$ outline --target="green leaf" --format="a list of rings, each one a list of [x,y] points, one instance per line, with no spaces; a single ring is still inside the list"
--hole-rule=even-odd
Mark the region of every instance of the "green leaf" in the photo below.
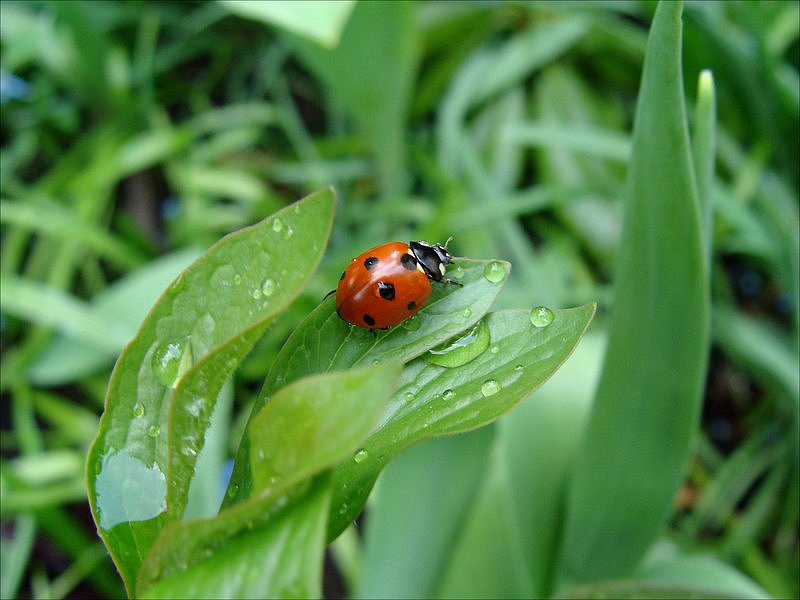
[[[472,326],[486,313],[508,277],[492,283],[483,273],[489,264],[502,265],[504,274],[510,272],[510,264],[497,261],[484,261],[457,259],[455,271],[460,277],[461,287],[436,284],[426,305],[412,318],[386,332],[375,333],[346,323],[335,312],[333,298],[321,304],[297,327],[281,350],[271,368],[252,413],[259,411],[269,397],[284,385],[306,375],[390,361],[407,362]],[[229,505],[249,496],[252,481],[249,469],[249,438],[246,432],[241,441],[224,505]]]
[[[694,129],[692,139],[692,148],[695,174],[697,179],[697,189],[703,228],[703,232],[706,248],[706,259],[710,269],[712,245],[712,188],[714,180],[714,170],[716,154],[716,99],[713,76],[710,70],[705,70],[700,73],[698,83],[697,102]]]
[[[289,206],[262,222],[225,237],[185,270],[162,296],[119,359],[112,373],[98,435],[87,458],[87,476],[90,502],[98,528],[130,592],[134,586],[139,566],[166,520],[180,518],[186,503],[187,493],[215,401],[223,383],[275,317],[301,289],[323,253],[333,214],[333,190],[327,189]]]
[[[321,598],[322,567],[325,545],[325,526],[330,495],[330,478],[323,475],[301,499],[260,527],[255,527],[230,541],[216,553],[187,569],[161,580],[142,595],[146,598]]]
[[[696,429],[704,384],[709,334],[708,282],[701,222],[688,137],[681,74],[681,2],[663,2],[658,5],[650,32],[635,121],[632,159],[629,170],[624,223],[618,261],[614,309],[607,354],[582,450],[573,473],[563,547],[563,575],[568,582],[625,576],[661,531],[686,467],[691,441]]]
[[[96,347],[111,352],[119,349],[128,340],[127,329],[118,323],[101,317],[94,313],[87,303],[46,284],[33,281],[13,275],[1,275],[0,280],[0,300],[4,313],[28,320],[39,325],[51,327],[64,334],[83,340]]]
[[[248,427],[252,444],[250,457],[254,479],[257,485],[249,499],[223,511],[211,519],[174,522],[164,530],[142,567],[137,588],[140,594],[157,580],[174,575],[224,549],[238,534],[259,524],[267,523],[290,501],[304,495],[305,491],[296,487],[352,454],[371,431],[385,408],[387,399],[394,390],[400,367],[398,363],[385,363],[377,366],[309,377],[302,379],[280,389],[253,419]]]
[[[394,597],[399,598],[431,598],[453,544],[462,527],[463,521],[483,478],[495,432],[491,426],[467,434],[426,441],[403,453],[386,468],[371,499],[361,576],[354,594],[358,598]]]
[[[765,590],[743,574],[713,555],[705,554],[688,554],[680,552],[670,544],[662,543],[656,545],[653,551],[636,573],[636,577],[645,589],[653,585],[680,588],[695,593],[693,597],[708,598],[720,597],[741,598],[768,598],[769,594]]]
[[[337,46],[340,36],[349,16],[355,5],[355,0],[343,0],[323,2],[296,0],[285,2],[242,0],[220,0],[221,4],[236,15],[279,26],[307,38],[329,48]]]
[[[333,539],[358,515],[381,469],[396,455],[415,442],[436,436],[467,431],[488,424],[509,410],[548,379],[572,352],[591,321],[595,310],[594,304],[577,308],[554,311],[554,320],[545,328],[532,325],[530,310],[512,310],[489,314],[485,319],[491,339],[491,348],[466,364],[456,368],[448,368],[431,364],[422,357],[408,364],[401,379],[398,391],[393,397],[379,427],[364,444],[362,449],[352,460],[343,462],[334,471],[334,495],[329,526],[329,539]]]
[[[570,467],[580,445],[581,434],[591,405],[591,394],[599,376],[605,340],[589,331],[570,358],[535,394],[524,401],[509,415],[500,419],[491,462],[481,493],[462,527],[459,537],[451,546],[450,557],[434,595],[445,598],[464,597],[549,597],[553,556],[557,555],[559,524]]]

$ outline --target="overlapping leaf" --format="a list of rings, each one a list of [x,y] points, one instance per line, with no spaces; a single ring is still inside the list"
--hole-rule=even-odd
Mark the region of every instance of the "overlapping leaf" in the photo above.
[[[87,469],[89,496],[95,520],[130,592],[133,587],[139,566],[167,519],[181,517],[196,459],[203,443],[208,421],[221,385],[274,318],[302,288],[324,250],[333,215],[333,191],[325,190],[282,210],[258,224],[224,238],[182,273],[154,306],[137,335],[121,355],[112,375],[98,435],[88,455]]]

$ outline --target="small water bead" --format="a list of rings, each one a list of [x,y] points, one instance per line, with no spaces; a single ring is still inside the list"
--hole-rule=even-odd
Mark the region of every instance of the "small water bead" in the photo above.
[[[145,412],[144,406],[140,402],[136,402],[133,407],[133,413],[134,417],[139,418],[143,417]]]
[[[496,380],[491,379],[484,382],[481,386],[481,392],[484,397],[488,397],[494,395],[500,391],[502,387]]]
[[[493,283],[500,283],[505,279],[506,271],[504,264],[498,261],[492,261],[485,266],[483,273],[484,277],[489,281]]]
[[[251,297],[255,300],[260,300],[262,296],[262,292],[261,288],[258,287],[253,289],[251,293]]]
[[[532,309],[530,313],[530,318],[531,322],[535,327],[542,328],[547,326],[553,322],[555,316],[552,310],[546,307],[539,306]]]
[[[196,449],[191,446],[185,446],[181,449],[181,453],[188,457],[194,457],[198,454],[197,453]]]
[[[402,322],[401,326],[405,329],[409,331],[416,331],[420,329],[421,324],[421,320],[416,314],[410,318]]]
[[[294,232],[291,226],[287,226],[286,230],[284,234],[284,239],[288,240],[289,239],[293,236]]]
[[[147,433],[147,435],[152,438],[156,438],[159,435],[160,431],[160,427],[157,425],[152,425],[148,428]]]
[[[191,366],[191,351],[188,347],[186,339],[182,341],[164,344],[156,349],[152,355],[151,364],[155,377],[163,386],[174,387],[179,376]]]
[[[460,265],[458,265],[450,271],[450,273],[455,279],[459,279],[459,280],[463,278],[465,273],[465,269]]]
[[[493,354],[498,354],[499,352],[499,347],[496,345],[494,345],[490,348],[490,352]]]
[[[427,362],[437,365],[451,368],[461,366],[474,359],[486,350],[490,343],[490,336],[488,328],[484,321],[480,320],[471,328],[467,331],[430,350],[424,355]]]
[[[263,282],[261,289],[263,296],[268,297],[272,296],[276,288],[276,283],[272,279],[268,278]]]
[[[517,364],[516,366],[515,364],[514,370],[520,372],[524,370],[524,369],[523,365],[519,364]]]
[[[378,359],[373,359],[372,361],[372,365],[375,366],[379,365],[381,361]]]
[[[470,308],[464,308],[462,312],[462,316],[465,318],[469,318],[472,314],[472,312]]]
[[[272,228],[274,232],[279,232],[283,230],[283,223],[280,218],[275,218],[272,224]]]
[[[404,393],[404,397],[406,401],[407,402],[411,402],[413,401],[415,397],[414,393],[408,391]]]
[[[239,490],[239,485],[235,483],[231,485],[230,485],[227,491],[227,493],[228,497],[233,498],[236,496]]]
[[[450,389],[446,389],[442,394],[442,399],[443,399],[447,401],[451,400],[455,397],[455,393],[454,390]]]
[[[233,281],[235,285],[240,285],[242,280],[242,276],[240,274],[236,273],[233,278]]]
[[[353,459],[355,463],[359,464],[364,462],[369,456],[368,451],[364,449],[360,449],[354,454]]]

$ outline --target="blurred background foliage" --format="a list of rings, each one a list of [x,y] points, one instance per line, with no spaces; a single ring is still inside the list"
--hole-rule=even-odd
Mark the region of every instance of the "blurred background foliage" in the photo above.
[[[239,372],[219,453],[231,456],[260,381],[286,335],[329,289],[350,257],[387,240],[454,238],[455,255],[511,259],[514,268],[499,307],[572,306],[598,300],[599,314],[578,353],[538,396],[546,403],[569,397],[586,407],[601,365],[612,286],[633,115],[653,3],[638,2],[405,2],[311,3],[289,11],[255,2],[3,2],[0,6],[0,63],[2,275],[2,597],[117,597],[124,592],[94,528],[85,499],[84,456],[94,435],[112,362],[160,293],[178,272],[218,238],[332,182],[338,191],[338,212],[327,257],[304,293],[262,340]],[[797,2],[689,2],[684,9],[684,78],[691,122],[699,70],[713,70],[718,111],[716,176],[712,186],[712,339],[701,431],[665,539],[684,549],[709,551],[740,570],[775,597],[798,597],[798,403],[798,195],[800,152],[799,6]],[[368,515],[366,542],[359,527],[338,540],[326,572],[326,594],[415,592],[407,586],[375,588]],[[528,402],[497,425],[520,455],[534,451],[522,425],[536,403]],[[487,430],[460,455],[452,446],[441,447],[447,470],[463,456],[484,461],[495,429]],[[575,403],[565,402],[548,414],[561,438],[578,437],[585,411],[557,416]],[[403,500],[388,484],[377,489],[375,527],[382,523],[378,510],[402,511]],[[395,467],[392,483],[420,480],[412,457]],[[543,449],[554,471],[565,468],[557,445]],[[491,526],[492,512],[473,512],[470,527]],[[458,591],[445,567],[438,591]],[[467,510],[455,501],[444,508],[457,515]]]

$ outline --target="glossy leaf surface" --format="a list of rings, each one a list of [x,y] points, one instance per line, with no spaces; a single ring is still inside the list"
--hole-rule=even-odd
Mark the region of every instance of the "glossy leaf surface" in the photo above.
[[[100,430],[86,460],[90,503],[101,534],[130,592],[133,588],[139,566],[166,520],[180,517],[186,504],[188,489],[216,397],[224,381],[279,312],[296,296],[314,269],[324,249],[333,216],[333,191],[327,189],[285,208],[264,221],[225,237],[185,270],[156,303],[137,334],[120,356],[110,380]]]

